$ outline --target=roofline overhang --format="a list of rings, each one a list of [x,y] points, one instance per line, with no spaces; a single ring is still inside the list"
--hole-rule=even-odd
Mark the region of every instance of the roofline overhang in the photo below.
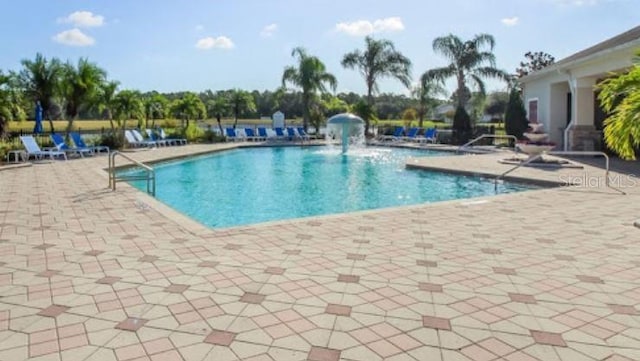
[[[594,53],[565,63],[561,61],[518,79],[518,83],[522,84],[534,80],[541,78],[554,72],[562,73],[572,68],[589,62],[600,57],[606,56],[612,53],[625,50],[636,47],[640,48],[640,38],[630,41],[629,42]]]

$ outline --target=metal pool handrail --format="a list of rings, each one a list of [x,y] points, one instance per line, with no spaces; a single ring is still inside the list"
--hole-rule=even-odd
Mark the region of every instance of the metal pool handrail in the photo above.
[[[156,189],[156,185],[155,170],[151,167],[128,156],[118,151],[110,152],[108,159],[109,159],[108,171],[109,175],[109,186],[114,192],[116,189],[116,183],[120,181],[141,180],[146,180],[147,184],[147,193],[155,197]],[[144,169],[146,174],[144,176],[126,175],[116,175],[115,157],[118,155],[122,157],[135,164],[135,165]]]
[[[466,148],[482,139],[490,138],[495,139],[513,139],[514,141],[514,146],[512,150],[516,152],[515,148],[515,144],[518,140],[515,136],[511,135],[491,134],[482,134],[482,135],[458,147],[458,148],[455,153],[458,153],[462,151]]]
[[[609,166],[610,161],[609,157],[606,153],[598,151],[549,151],[529,158],[525,161],[518,164],[514,167],[497,176],[494,181],[494,186],[497,191],[498,184],[499,180],[508,174],[523,166],[528,164],[542,157],[543,154],[556,155],[583,156],[600,156],[604,157],[605,161],[605,185],[610,188],[624,195],[627,194],[623,191],[610,185],[609,176],[610,169]]]

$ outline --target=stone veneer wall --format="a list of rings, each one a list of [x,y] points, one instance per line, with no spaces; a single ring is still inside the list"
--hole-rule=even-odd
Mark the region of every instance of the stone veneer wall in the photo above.
[[[576,151],[599,151],[603,150],[602,137],[602,132],[597,130],[594,126],[576,125],[569,130],[569,150]]]

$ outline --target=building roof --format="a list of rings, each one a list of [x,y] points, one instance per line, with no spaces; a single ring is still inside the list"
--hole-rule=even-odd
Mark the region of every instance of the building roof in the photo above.
[[[520,81],[531,79],[558,69],[564,68],[571,64],[592,58],[597,56],[601,53],[604,53],[613,49],[621,47],[634,46],[640,46],[640,26],[637,26],[625,32],[603,41],[597,44],[566,57],[551,65],[521,78]]]

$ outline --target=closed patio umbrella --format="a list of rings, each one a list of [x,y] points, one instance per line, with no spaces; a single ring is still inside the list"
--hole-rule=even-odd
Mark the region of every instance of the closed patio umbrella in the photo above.
[[[36,103],[35,114],[35,123],[33,132],[34,134],[38,134],[43,132],[42,119],[43,121],[43,110],[41,105],[39,101]]]

